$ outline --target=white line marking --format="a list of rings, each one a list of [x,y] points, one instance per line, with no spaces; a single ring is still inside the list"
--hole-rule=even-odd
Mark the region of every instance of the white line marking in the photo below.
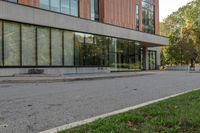
[[[56,132],[61,131],[72,128],[86,124],[96,121],[96,120],[104,118],[115,115],[122,113],[123,113],[133,110],[149,105],[155,103],[168,99],[174,97],[185,94],[191,92],[195,91],[200,90],[200,88],[196,89],[190,90],[176,94],[162,98],[154,100],[147,102],[134,106],[130,107],[115,111],[105,114],[94,117],[87,119],[83,120],[68,124],[61,126],[48,130],[40,132],[38,133],[58,133]]]

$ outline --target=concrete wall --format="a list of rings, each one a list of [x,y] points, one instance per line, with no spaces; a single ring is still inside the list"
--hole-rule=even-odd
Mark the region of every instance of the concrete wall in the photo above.
[[[15,21],[20,22],[27,23],[44,26],[52,27],[71,30],[90,33],[109,36],[122,38],[127,39],[135,40],[148,43],[154,44],[155,46],[166,45],[168,44],[168,38],[151,34],[135,31],[128,29],[123,28],[109,25],[92,21],[87,20],[69,16],[61,14],[43,10],[35,8],[28,7],[16,4],[0,1],[0,19]]]

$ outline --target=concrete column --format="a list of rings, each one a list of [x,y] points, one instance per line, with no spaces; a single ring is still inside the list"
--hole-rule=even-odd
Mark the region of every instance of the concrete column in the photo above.
[[[143,66],[144,70],[149,70],[149,66],[148,55],[148,49],[149,48],[145,47],[143,49],[143,54],[144,60],[143,58],[144,64],[143,65],[145,66]]]

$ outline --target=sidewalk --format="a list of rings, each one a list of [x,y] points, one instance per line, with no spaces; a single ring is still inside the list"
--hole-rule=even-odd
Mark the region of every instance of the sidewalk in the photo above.
[[[132,77],[139,76],[152,75],[156,73],[154,72],[120,72],[118,73],[104,73],[86,74],[72,74],[59,76],[55,75],[19,75],[11,77],[0,77],[0,84],[17,83],[46,83],[63,82],[77,81],[84,80],[97,80],[106,79],[121,78]]]

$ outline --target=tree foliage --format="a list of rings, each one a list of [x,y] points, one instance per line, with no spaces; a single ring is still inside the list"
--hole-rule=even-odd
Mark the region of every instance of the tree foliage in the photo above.
[[[196,62],[200,62],[200,0],[193,0],[193,1],[184,6],[177,11],[168,16],[160,25],[161,35],[168,36],[169,38],[169,43],[170,43],[167,47],[163,49],[163,58],[165,59],[165,63],[168,64],[176,64],[174,65],[181,64],[187,64],[191,63],[195,60]]]

